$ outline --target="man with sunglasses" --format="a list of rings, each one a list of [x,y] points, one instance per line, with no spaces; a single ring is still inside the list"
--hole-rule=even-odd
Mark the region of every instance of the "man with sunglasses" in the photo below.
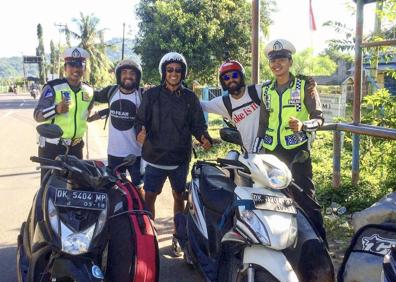
[[[316,90],[309,92],[306,80],[299,76],[295,76],[289,71],[293,63],[292,55],[296,50],[292,43],[283,39],[270,41],[265,48],[265,53],[269,60],[269,66],[275,78],[264,86],[262,92],[258,137],[256,141],[256,151],[264,149],[266,153],[275,155],[286,164],[290,164],[299,151],[310,151],[310,136],[323,124],[324,120],[319,96]],[[315,187],[312,181],[312,167],[310,156],[305,162],[293,164],[292,173],[295,183],[302,188],[303,192],[295,188],[291,189],[294,199],[309,217],[322,238],[326,243],[326,234],[321,213],[321,208],[315,197]]]
[[[241,134],[243,143],[246,149],[250,152],[252,152],[255,139],[257,135],[259,115],[259,112],[261,85],[245,85],[245,70],[241,63],[235,60],[227,60],[219,67],[219,78],[223,91],[228,91],[228,95],[217,97],[209,101],[201,101],[201,105],[204,111],[220,115],[230,120],[235,126]]]
[[[155,219],[155,203],[157,196],[161,193],[165,180],[169,178],[172,189],[174,203],[173,207],[174,215],[184,211],[184,203],[183,194],[185,187],[192,150],[192,135],[196,138],[206,150],[211,147],[211,139],[207,131],[207,127],[199,100],[193,92],[181,85],[187,74],[187,62],[182,54],[171,52],[164,55],[159,64],[159,72],[161,76],[161,84],[146,91],[137,113],[136,126],[138,134],[137,139],[142,145],[142,157],[147,163],[144,177],[145,201],[147,207]],[[172,241],[172,249],[175,256],[182,255],[175,236]],[[173,233],[177,233],[175,227]]]
[[[65,50],[62,56],[65,62],[64,67],[65,78],[50,81],[44,86],[39,100],[34,112],[34,118],[37,122],[54,123],[60,126],[63,131],[63,138],[70,147],[69,154],[74,155],[82,160],[83,157],[83,149],[84,143],[82,139],[86,131],[87,125],[87,119],[92,106],[93,89],[88,85],[82,82],[82,80],[85,70],[86,59],[89,58],[89,53],[84,49],[77,47],[73,47]],[[65,148],[60,142],[60,138],[46,138],[40,135],[39,140],[38,156],[53,159],[58,155],[65,153]],[[46,170],[42,170],[40,175],[44,176]]]

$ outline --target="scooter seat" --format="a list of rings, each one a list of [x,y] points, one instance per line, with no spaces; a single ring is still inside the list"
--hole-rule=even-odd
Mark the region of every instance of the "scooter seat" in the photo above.
[[[202,165],[200,173],[200,193],[204,206],[218,213],[222,213],[232,204],[234,197],[234,190],[236,186],[232,180],[228,177],[218,168],[213,166],[207,165]]]

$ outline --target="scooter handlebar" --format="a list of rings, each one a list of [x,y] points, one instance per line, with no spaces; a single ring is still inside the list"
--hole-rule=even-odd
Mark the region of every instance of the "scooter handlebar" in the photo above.
[[[54,166],[59,167],[63,167],[63,162],[58,160],[53,160],[45,158],[33,156],[29,159],[33,162],[39,163],[43,165]]]

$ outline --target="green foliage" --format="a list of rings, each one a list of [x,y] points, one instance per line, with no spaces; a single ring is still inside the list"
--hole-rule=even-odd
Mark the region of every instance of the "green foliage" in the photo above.
[[[105,50],[107,46],[104,41],[103,36],[105,29],[98,29],[100,20],[92,14],[87,16],[86,17],[82,12],[79,19],[74,18],[73,21],[77,26],[79,32],[74,32],[67,27],[62,31],[80,41],[79,46],[87,50],[90,56],[86,66],[86,78],[90,84],[96,87],[103,87],[109,84],[114,80],[110,73],[112,67],[111,63],[106,55]]]
[[[293,57],[293,61],[292,72],[297,74],[312,75],[310,76],[317,75],[330,75],[334,73],[336,69],[336,63],[331,60],[329,56],[325,55],[313,56],[313,49],[309,48],[297,53]]]
[[[41,24],[38,24],[37,27],[37,35],[39,43],[39,44],[36,50],[36,55],[40,57],[41,57],[42,62],[38,64],[39,70],[39,79],[41,84],[44,84],[46,81],[47,80],[46,75],[46,67],[45,52],[44,47],[43,32]]]
[[[160,79],[158,71],[158,64],[161,57],[169,51],[176,51],[182,53],[186,58],[189,65],[189,81],[198,80],[201,84],[217,82],[217,69],[224,59],[229,58],[237,59],[247,66],[250,59],[250,40],[251,4],[244,0],[227,0],[223,1],[201,0],[160,0],[156,1],[150,0],[141,0],[137,10],[137,15],[140,19],[139,32],[135,48],[135,52],[140,55],[142,60],[145,80],[151,83],[157,83]],[[266,23],[270,22],[267,16]]]
[[[314,174],[314,181],[317,185],[317,191],[319,199],[324,206],[328,206],[332,202],[336,202],[347,207],[351,212],[360,210],[369,206],[388,193],[396,190],[396,152],[396,143],[392,140],[384,139],[361,135],[360,148],[360,180],[358,186],[352,186],[351,181],[352,141],[352,137],[350,133],[345,134],[343,144],[341,166],[341,182],[342,186],[335,191],[332,187],[332,132],[319,132],[312,154]],[[366,96],[363,101],[362,123],[391,128],[396,128],[396,104],[393,97],[391,97],[386,89],[380,89],[374,95]]]

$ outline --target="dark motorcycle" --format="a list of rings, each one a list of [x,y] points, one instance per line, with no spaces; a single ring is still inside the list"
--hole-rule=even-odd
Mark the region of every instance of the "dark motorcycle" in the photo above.
[[[334,281],[334,271],[332,263],[323,241],[317,234],[308,220],[286,191],[292,181],[290,169],[273,155],[261,154],[250,154],[242,147],[242,153],[230,151],[225,158],[214,161],[197,161],[192,168],[192,179],[188,189],[188,201],[186,212],[175,217],[179,242],[184,252],[184,258],[187,263],[194,264],[200,271],[206,281],[232,282],[237,281],[289,281]],[[221,138],[225,141],[243,146],[239,132],[233,129],[227,128],[220,131]],[[305,160],[303,154],[292,162],[301,162]]]
[[[68,155],[67,150],[65,155],[60,155],[54,160],[37,157],[31,157],[32,162],[40,163],[41,168],[50,169],[43,178],[40,189],[35,196],[27,221],[23,223],[18,237],[17,256],[17,273],[18,281],[104,281],[105,271],[107,265],[108,233],[109,218],[116,216],[110,212],[115,209],[110,202],[111,194],[117,189],[111,189],[117,180],[115,175],[108,172],[102,162],[87,160],[79,160],[74,156]],[[39,134],[47,138],[60,138],[64,132],[56,125],[43,124],[37,127]],[[133,163],[134,156],[126,160],[123,165]]]

